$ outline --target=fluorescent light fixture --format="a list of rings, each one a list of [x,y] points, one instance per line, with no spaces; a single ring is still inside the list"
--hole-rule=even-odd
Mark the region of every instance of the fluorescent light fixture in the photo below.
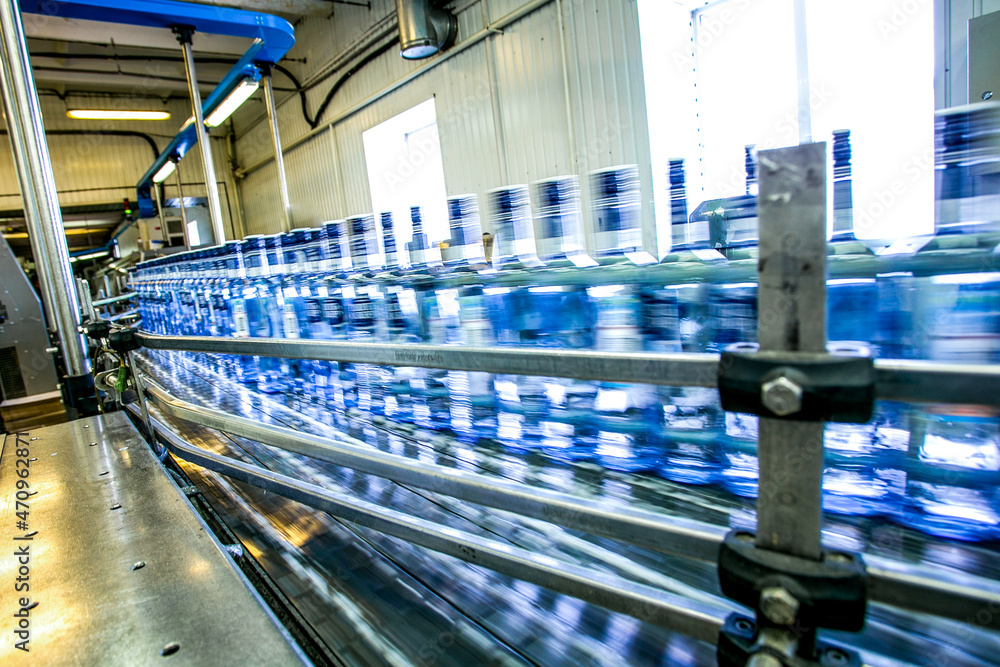
[[[168,120],[171,116],[170,112],[162,111],[140,111],[118,110],[77,110],[67,110],[67,117],[72,119],[87,120],[119,120],[123,121],[132,120]]]
[[[176,168],[176,163],[169,159],[154,175],[152,180],[156,183],[160,183],[173,174]]]
[[[210,127],[216,127],[222,124],[227,119],[250,97],[257,91],[260,82],[245,78],[219,105],[205,120],[205,124]]]
[[[70,257],[71,263],[78,261],[82,261],[86,260],[99,258],[110,254],[110,250],[101,250],[95,252],[77,256]]]

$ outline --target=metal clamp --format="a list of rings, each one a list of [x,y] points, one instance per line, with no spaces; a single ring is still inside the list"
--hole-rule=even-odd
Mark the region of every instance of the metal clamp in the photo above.
[[[727,411],[753,414],[764,417],[797,421],[829,421],[851,423],[868,423],[872,417],[876,392],[876,371],[873,359],[860,346],[854,347],[841,344],[830,346],[832,354],[793,352],[759,352],[756,344],[740,343],[727,348],[720,357],[718,383],[722,407]]]
[[[141,346],[136,336],[136,330],[129,328],[125,328],[112,331],[108,338],[110,348],[122,355],[140,349]]]
[[[856,632],[863,628],[867,609],[867,577],[864,563],[858,555],[824,549],[819,561],[757,547],[754,534],[746,531],[731,531],[720,548],[718,568],[721,590],[726,596],[755,610],[757,619],[751,619],[739,614],[731,615],[719,636],[719,665],[746,665],[752,656],[765,656],[753,662],[777,665],[833,664],[842,665],[860,664],[856,655],[846,648],[837,647],[818,641],[815,633],[819,628]]]
[[[105,320],[98,319],[98,320],[91,321],[83,326],[84,331],[88,338],[97,341],[101,339],[107,339],[112,331],[111,323]]]

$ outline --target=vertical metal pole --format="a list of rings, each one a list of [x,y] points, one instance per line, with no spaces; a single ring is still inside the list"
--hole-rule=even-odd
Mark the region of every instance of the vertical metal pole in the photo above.
[[[78,278],[76,281],[76,287],[78,294],[79,301],[81,305],[81,313],[89,317],[92,321],[96,320],[98,316],[91,297],[89,284],[86,280]]]
[[[181,216],[184,243],[186,250],[191,250],[190,244],[187,223],[186,213],[184,203],[184,199],[179,164],[175,170],[176,182],[178,192],[179,208]]]
[[[811,119],[811,92],[809,78],[807,38],[806,0],[793,0],[794,34],[796,53],[798,111],[797,115],[799,130],[800,145],[812,142]]]
[[[154,192],[156,199],[157,214],[160,224],[161,232],[165,227],[165,221],[163,213],[161,185],[158,183],[154,183]]]
[[[267,69],[263,77],[265,101],[273,147],[278,178],[279,192],[283,212],[282,225],[285,232],[290,231],[292,226],[292,217],[290,199],[287,184],[285,167],[283,157],[275,102],[272,85],[271,70]]]
[[[815,143],[760,152],[760,189],[758,203],[760,234],[759,277],[759,339],[761,352],[826,352],[826,143]],[[760,418],[758,447],[760,488],[757,506],[757,546],[808,558],[821,558],[821,488],[823,464],[823,423]]]
[[[143,421],[145,425],[151,441],[155,445],[156,441],[149,414],[144,391],[134,358],[134,351],[126,352],[129,369],[132,375]]]
[[[226,239],[223,224],[219,194],[208,132],[204,124],[201,95],[198,89],[196,72],[191,43],[192,30],[188,28],[174,28],[183,50],[185,70],[195,123],[205,175],[205,182],[209,213],[212,226],[215,245],[221,245]]]
[[[69,383],[86,394],[90,368],[86,345],[79,329],[80,311],[48,148],[45,140],[42,116],[31,69],[19,5],[15,0],[0,0],[0,86],[11,146],[17,171],[30,239],[46,304],[50,315],[49,325],[58,332],[67,374],[72,378],[80,378]],[[89,385],[92,393],[93,381],[90,377]]]

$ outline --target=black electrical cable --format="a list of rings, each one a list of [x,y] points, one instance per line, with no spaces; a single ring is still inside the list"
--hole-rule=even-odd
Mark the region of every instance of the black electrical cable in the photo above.
[[[46,135],[64,135],[68,136],[81,135],[127,136],[140,138],[146,141],[149,145],[151,149],[155,160],[159,155],[159,150],[155,141],[150,135],[138,131],[116,130],[79,130],[75,129],[67,130],[54,130],[50,129],[45,132]],[[0,135],[8,135],[7,130],[1,129]]]
[[[399,46],[396,40],[387,43],[369,54],[355,64],[342,75],[336,82],[330,90],[319,107],[313,119],[309,119],[306,109],[304,91],[302,94],[302,99],[303,113],[311,128],[314,129],[318,126],[321,118],[335,95],[346,81],[366,65],[385,53],[390,50]]]

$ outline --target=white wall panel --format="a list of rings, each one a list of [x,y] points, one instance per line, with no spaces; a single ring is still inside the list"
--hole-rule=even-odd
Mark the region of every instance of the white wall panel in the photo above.
[[[363,131],[433,96],[436,104],[448,195],[476,192],[483,207],[485,191],[505,184],[530,181],[562,174],[584,174],[599,167],[635,163],[640,164],[651,239],[653,235],[651,177],[636,7],[632,0],[553,0],[352,114],[285,156],[293,204],[310,222],[323,216],[344,217],[371,209],[362,138]],[[376,0],[367,19],[345,9],[337,12],[346,25],[320,18],[306,18],[297,28],[298,43],[291,56],[307,54],[308,62],[295,68],[305,78],[323,70],[317,59],[330,61],[375,22],[393,11],[392,2]],[[393,48],[360,70],[341,88],[324,116],[325,121],[401,80],[426,63],[404,61]],[[461,5],[459,42],[482,31],[486,21],[493,22],[528,4],[526,0],[484,0]],[[273,189],[270,162],[240,182],[250,231],[277,232],[277,218],[271,224],[254,210]],[[267,125],[246,115],[237,124],[237,156],[243,167],[271,158]],[[283,141],[287,144],[308,134],[297,97],[280,104],[279,117]],[[338,74],[308,93],[310,112],[314,114]],[[316,158],[292,159],[297,151],[316,144]],[[323,164],[320,143],[328,147],[332,162]]]

